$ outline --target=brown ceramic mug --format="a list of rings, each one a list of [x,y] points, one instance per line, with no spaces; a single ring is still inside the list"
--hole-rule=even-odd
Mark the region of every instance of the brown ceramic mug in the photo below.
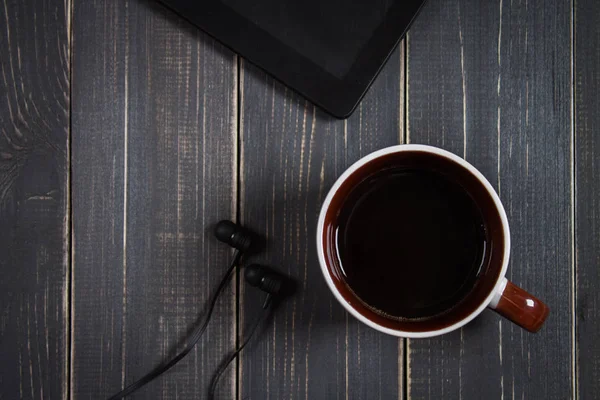
[[[317,233],[317,249],[321,268],[329,288],[340,303],[356,318],[373,328],[388,334],[402,337],[421,338],[440,335],[457,329],[463,326],[489,307],[508,319],[531,332],[539,331],[549,312],[548,307],[538,299],[512,283],[505,278],[510,252],[510,231],[505,211],[496,192],[483,175],[464,159],[439,148],[421,145],[400,145],[383,149],[364,157],[353,165],[336,181],[325,200],[319,217]],[[485,250],[485,268],[464,299],[447,311],[430,318],[392,318],[377,311],[356,294],[349,285],[342,270],[337,244],[336,220],[345,201],[356,187],[374,174],[393,167],[442,170],[458,181],[466,190],[485,216],[486,233],[489,244]]]

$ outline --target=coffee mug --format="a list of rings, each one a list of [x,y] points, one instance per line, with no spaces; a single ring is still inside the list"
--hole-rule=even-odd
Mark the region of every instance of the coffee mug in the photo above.
[[[349,313],[372,328],[394,336],[413,338],[433,337],[456,330],[471,321],[488,307],[531,332],[538,332],[550,311],[546,305],[505,278],[510,252],[510,234],[506,213],[496,192],[484,176],[465,160],[445,150],[425,145],[399,145],[380,150],[366,156],[348,168],[334,184],[323,203],[317,227],[317,246],[319,262],[328,287],[336,298]]]

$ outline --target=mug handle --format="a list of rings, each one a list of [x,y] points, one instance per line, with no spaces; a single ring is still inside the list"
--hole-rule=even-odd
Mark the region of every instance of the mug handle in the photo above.
[[[509,281],[504,277],[499,289],[493,299],[489,306],[500,315],[527,330],[534,333],[540,329],[549,314],[549,309],[545,304],[535,297]]]

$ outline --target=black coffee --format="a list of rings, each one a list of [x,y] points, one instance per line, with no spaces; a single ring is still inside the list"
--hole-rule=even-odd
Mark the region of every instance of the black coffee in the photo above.
[[[420,319],[434,316],[448,311],[461,302],[473,288],[482,269],[486,243],[485,228],[481,212],[466,190],[450,178],[438,172],[395,168],[379,172],[357,185],[345,200],[337,220],[337,249],[342,271],[349,287],[369,308],[386,316],[401,319]]]

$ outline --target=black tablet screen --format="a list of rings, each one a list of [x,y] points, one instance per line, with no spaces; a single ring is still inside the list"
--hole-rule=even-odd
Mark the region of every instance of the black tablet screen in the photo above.
[[[158,0],[204,30],[240,55],[337,117],[346,117],[351,113],[423,5],[426,0]]]
[[[386,13],[396,0],[285,0],[220,0],[226,5],[264,31],[310,60],[338,79],[343,79],[365,45],[385,19]]]

